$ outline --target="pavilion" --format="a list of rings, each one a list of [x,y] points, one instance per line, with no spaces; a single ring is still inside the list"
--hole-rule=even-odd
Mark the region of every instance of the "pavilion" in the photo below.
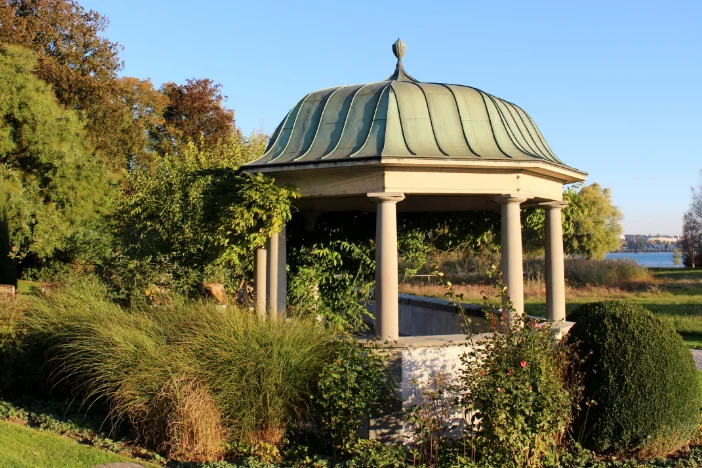
[[[399,38],[391,47],[397,59],[396,71],[386,80],[367,84],[340,86],[312,92],[299,101],[289,112],[275,131],[263,157],[242,166],[243,171],[269,174],[280,184],[292,184],[299,188],[300,198],[295,205],[300,211],[314,213],[333,211],[376,211],[376,297],[375,328],[377,337],[393,340],[398,339],[398,285],[397,212],[455,212],[473,210],[499,210],[501,214],[501,239],[503,276],[516,314],[524,313],[521,222],[520,209],[524,206],[541,206],[545,211],[547,318],[552,321],[565,320],[565,286],[561,210],[566,204],[562,197],[564,184],[584,181],[587,174],[565,164],[554,154],[531,117],[520,107],[472,87],[452,84],[420,82],[405,72],[402,61],[406,47]],[[265,249],[257,249],[255,263],[256,307],[259,313],[275,317],[286,309],[286,259],[284,230],[270,239]]]

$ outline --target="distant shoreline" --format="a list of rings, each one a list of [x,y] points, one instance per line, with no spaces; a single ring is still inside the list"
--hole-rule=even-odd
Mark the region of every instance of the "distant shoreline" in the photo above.
[[[608,254],[672,254],[675,252],[671,251],[615,251],[611,252],[606,253]]]
[[[682,265],[677,265],[673,262],[674,252],[670,251],[657,252],[645,251],[639,252],[611,252],[606,255],[605,259],[616,260],[628,260],[636,262],[639,266],[648,267],[678,268]]]

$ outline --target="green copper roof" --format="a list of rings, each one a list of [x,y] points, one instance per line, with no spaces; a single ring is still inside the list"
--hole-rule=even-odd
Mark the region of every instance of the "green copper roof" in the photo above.
[[[461,85],[419,82],[405,72],[402,62],[406,44],[399,40],[392,47],[398,60],[395,72],[386,80],[369,84],[340,86],[310,93],[297,103],[273,133],[264,156],[246,165],[248,167],[347,161],[372,158],[390,157],[450,160],[540,160],[565,166],[554,154],[531,117],[520,107],[472,87]]]

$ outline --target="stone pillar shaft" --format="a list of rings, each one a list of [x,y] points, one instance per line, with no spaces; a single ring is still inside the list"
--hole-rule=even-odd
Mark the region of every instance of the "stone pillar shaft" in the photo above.
[[[279,254],[279,239],[277,234],[273,234],[268,240],[266,245],[267,253],[267,278],[266,282],[267,300],[267,310],[269,319],[274,320],[277,318],[278,286],[278,270],[277,265]]]
[[[546,286],[546,299],[547,319],[551,321],[558,321],[565,320],[566,316],[565,282],[563,241],[561,212],[568,202],[555,201],[541,204],[545,211],[545,240]]]
[[[277,264],[278,272],[278,276],[277,313],[278,317],[285,317],[287,306],[287,251],[286,228],[284,225],[282,229],[278,234],[279,241],[278,252],[278,260]]]
[[[506,196],[496,199],[501,205],[501,249],[503,280],[508,289],[507,293],[512,301],[513,310],[509,311],[508,318],[510,323],[515,316],[524,314],[523,267],[522,238],[520,212],[520,205],[527,199],[510,196]]]
[[[266,295],[267,289],[266,285],[267,275],[267,252],[265,248],[259,248],[255,250],[254,273],[254,284],[255,306],[256,313],[261,317],[265,317],[266,313],[266,306],[267,300]]]
[[[377,203],[376,232],[376,276],[375,299],[375,335],[383,339],[396,340],[399,336],[399,315],[398,274],[397,229],[396,204],[404,199],[404,195],[397,193],[369,193],[368,197]]]
[[[285,226],[281,231],[272,235],[269,239],[267,245],[268,254],[267,257],[267,298],[268,314],[269,318],[274,319],[284,315],[286,307],[286,249]]]

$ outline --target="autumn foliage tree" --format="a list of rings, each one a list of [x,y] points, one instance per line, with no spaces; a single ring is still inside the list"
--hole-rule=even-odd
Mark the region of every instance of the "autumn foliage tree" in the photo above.
[[[87,11],[74,0],[1,0],[0,5],[0,43],[21,45],[36,52],[38,59],[35,72],[38,77],[51,84],[60,103],[81,113],[85,120],[87,135],[91,148],[116,175],[135,160],[147,158],[149,154],[149,142],[147,131],[159,124],[166,99],[146,80],[118,77],[124,65],[119,56],[120,46],[100,35],[108,25],[107,18],[92,10]]]
[[[149,264],[162,272],[191,271],[202,273],[211,260],[212,247],[193,255],[184,253],[192,244],[176,241],[173,252],[165,251],[146,241],[154,238],[153,230],[135,231],[139,245],[130,244],[118,229],[112,237],[108,220],[117,220],[124,225],[138,222],[134,216],[127,217],[118,209],[154,199],[154,206],[140,206],[146,216],[174,215],[160,227],[175,227],[163,238],[170,243],[178,235],[177,220],[186,220],[196,234],[211,228],[199,214],[197,200],[187,200],[188,194],[197,197],[207,180],[213,184],[230,183],[233,190],[245,183],[233,173],[235,168],[261,154],[267,141],[261,134],[246,138],[235,127],[234,112],[225,107],[221,86],[208,79],[190,79],[184,84],[168,83],[156,90],[150,81],[121,75],[120,45],[102,36],[109,20],[93,10],[87,11],[75,0],[0,0],[0,68],[0,250],[2,275],[12,282],[18,265],[22,266],[21,276],[27,277],[28,271],[58,262],[66,265],[78,261],[103,264],[106,258],[138,258],[142,253],[160,260]],[[155,187],[160,183],[169,183],[168,177],[175,177],[175,187]],[[184,218],[175,216],[182,207]],[[158,214],[157,206],[168,210]],[[132,250],[123,248],[126,241]]]
[[[228,141],[233,137],[240,137],[235,126],[234,111],[223,106],[226,97],[221,94],[221,84],[215,84],[211,79],[188,79],[186,83],[182,85],[171,82],[165,84],[161,87],[161,91],[168,101],[163,112],[163,121],[153,135],[156,146],[163,153],[170,153],[177,152],[178,146],[188,142],[193,142],[202,150],[214,151],[218,146]]]

